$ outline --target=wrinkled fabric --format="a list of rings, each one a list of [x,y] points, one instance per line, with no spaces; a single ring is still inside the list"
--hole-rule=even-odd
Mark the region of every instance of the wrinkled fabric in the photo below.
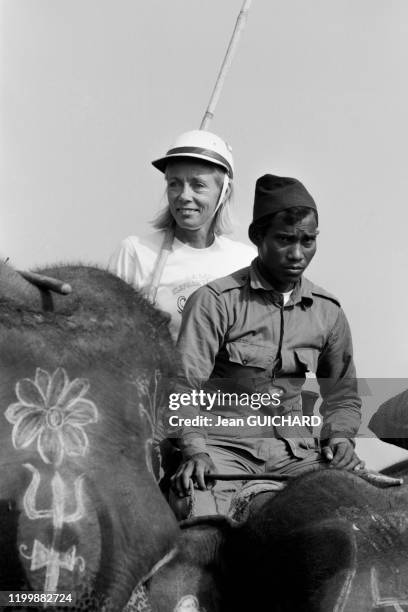
[[[224,236],[216,236],[213,243],[205,248],[197,249],[174,238],[171,250],[168,256],[160,281],[156,298],[156,306],[170,315],[169,329],[175,342],[176,341],[181,322],[181,314],[187,298],[199,287],[218,277],[229,273],[238,267],[248,265],[256,254],[253,247],[230,239]],[[150,287],[158,257],[164,240],[165,232],[158,231],[144,237],[129,236],[122,241],[119,247],[112,256],[109,263],[109,267],[111,271],[136,288],[145,291]]]
[[[235,504],[241,505],[240,498],[240,493],[243,488],[255,487],[265,482],[263,478],[264,472],[268,473],[268,486],[263,489],[276,492],[283,489],[289,479],[311,471],[327,467],[327,463],[316,448],[309,451],[307,456],[301,459],[294,457],[288,445],[282,440],[274,439],[274,456],[267,462],[257,459],[244,450],[227,446],[215,445],[213,440],[207,441],[207,450],[219,474],[238,475],[237,480],[217,480],[211,488],[205,491],[193,489],[188,497],[180,498],[170,491],[169,502],[177,518],[181,520],[195,516],[201,516],[217,514],[228,515],[238,520],[238,512]],[[259,475],[259,480],[254,480],[249,483],[242,477],[246,475]],[[249,504],[250,499],[241,498],[242,503]],[[234,498],[234,507],[231,506]],[[275,480],[270,478],[276,476]]]
[[[266,415],[302,415],[301,391],[308,371],[316,374],[323,400],[320,410],[323,420],[321,439],[336,437],[354,438],[361,421],[361,401],[358,396],[350,330],[346,317],[337,299],[304,277],[296,285],[287,304],[283,306],[283,299],[261,275],[255,259],[250,266],[200,288],[190,297],[185,306],[178,344],[180,359],[180,375],[174,390],[180,393],[203,388],[212,392],[263,393],[280,393],[280,406],[264,406],[255,412],[250,408],[235,404],[228,406],[215,405],[210,412],[191,404],[178,409],[178,416],[189,418],[202,414],[226,417],[251,414]],[[184,426],[169,429],[170,435],[179,439],[179,445],[185,458],[205,450],[207,436],[225,446],[244,449],[257,458],[267,461],[273,456],[275,440],[281,438],[287,441],[295,457],[304,458],[315,448],[315,442],[305,426],[278,425],[274,427],[212,427]]]

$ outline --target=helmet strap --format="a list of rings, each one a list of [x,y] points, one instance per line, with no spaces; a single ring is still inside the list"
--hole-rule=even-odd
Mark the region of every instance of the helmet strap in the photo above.
[[[216,206],[212,216],[214,216],[222,204],[224,200],[230,181],[227,173],[226,172],[224,176],[223,185],[220,194],[219,199]]]

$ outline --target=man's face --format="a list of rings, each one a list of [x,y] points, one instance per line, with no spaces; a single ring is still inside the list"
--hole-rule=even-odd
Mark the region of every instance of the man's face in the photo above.
[[[300,221],[290,224],[284,221],[285,211],[276,214],[271,221],[271,225],[258,245],[259,258],[261,271],[277,291],[286,292],[291,290],[311,261],[316,251],[316,237],[318,233],[315,215],[312,211]]]

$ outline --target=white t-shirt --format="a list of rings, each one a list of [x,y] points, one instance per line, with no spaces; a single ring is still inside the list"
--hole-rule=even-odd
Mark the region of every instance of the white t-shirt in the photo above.
[[[199,287],[215,279],[229,274],[236,270],[249,265],[257,254],[255,248],[222,236],[217,236],[211,246],[201,249],[197,249],[187,245],[175,238],[164,268],[157,292],[156,306],[171,315],[170,330],[174,339],[177,337],[181,322],[181,312],[188,297]],[[164,239],[164,232],[159,231],[144,237],[130,236],[124,239],[110,260],[109,267],[112,271],[129,283],[139,289],[147,288],[150,284],[155,264]]]

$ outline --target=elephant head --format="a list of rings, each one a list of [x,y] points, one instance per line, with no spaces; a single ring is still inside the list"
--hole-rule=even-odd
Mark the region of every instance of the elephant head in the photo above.
[[[239,609],[233,607],[233,595],[235,586],[230,581],[228,544],[238,529],[234,522],[223,516],[208,516],[186,520],[181,523],[182,531],[177,541],[176,552],[171,561],[158,570],[146,585],[152,607],[155,612],[225,612]]]
[[[243,603],[244,608],[258,609],[269,597],[271,611],[284,612],[299,610],[306,612],[369,612],[388,608],[402,610],[408,605],[408,489],[404,487],[379,489],[353,473],[332,469],[326,469],[299,477],[288,485],[286,489],[262,503],[241,528],[232,557],[236,559],[241,549],[246,552],[246,564],[240,578],[257,587],[246,593]],[[237,576],[240,571],[239,563],[235,569]]]
[[[69,266],[49,269],[42,272],[71,283],[72,293],[67,296],[56,295],[33,286],[8,266],[0,265],[0,536],[0,590],[27,589],[54,592],[72,592],[76,602],[72,609],[120,610],[127,601],[134,586],[152,571],[156,563],[171,552],[178,530],[177,524],[157,486],[153,472],[152,451],[154,432],[167,391],[167,382],[172,373],[173,349],[165,319],[127,284],[105,271],[84,266]]]
[[[172,561],[159,570],[148,584],[151,600],[158,612],[203,612],[246,612],[251,609],[273,612],[372,612],[379,610],[405,610],[408,606],[408,487],[380,489],[352,473],[333,469],[327,469],[296,478],[282,491],[276,494],[263,493],[261,504],[253,500],[245,522],[236,524],[223,517],[202,517],[185,522],[177,547],[177,552]]]

